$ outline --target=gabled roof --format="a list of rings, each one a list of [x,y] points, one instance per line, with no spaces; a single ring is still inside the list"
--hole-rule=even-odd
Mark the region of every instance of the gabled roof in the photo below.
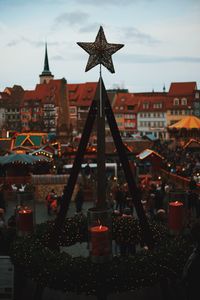
[[[171,129],[179,129],[183,128],[190,129],[200,129],[200,119],[194,116],[188,116],[181,119],[181,120],[174,124],[169,126],[168,128]]]
[[[135,96],[138,98],[136,98],[138,102],[138,112],[165,112],[166,110],[166,98],[167,100],[166,94],[160,95],[159,94],[153,95],[152,93],[152,96]],[[160,104],[162,105],[159,105]]]
[[[192,107],[192,103],[194,98],[192,94],[190,95],[174,95],[168,96],[167,94],[166,103],[166,109],[169,110],[185,110],[190,108],[188,107]],[[187,102],[183,104],[182,103],[181,101],[179,101],[179,105],[174,105],[174,99],[177,98],[180,100],[183,98],[181,97],[185,98],[186,96]]]
[[[200,141],[195,139],[190,139],[184,146],[183,148],[185,149],[186,148],[200,148]]]
[[[55,148],[52,146],[48,144],[45,145],[38,149],[32,152],[32,155],[38,155],[47,156],[51,158],[52,158],[55,152]]]
[[[22,99],[23,101],[24,92],[23,88],[19,85],[15,85],[11,88],[5,88],[3,93],[1,95],[5,101],[4,104],[7,107],[19,107],[21,103]]]
[[[10,95],[8,93],[4,92],[0,92],[0,99],[5,100],[10,99]]]
[[[196,90],[197,86],[196,82],[174,82],[172,83],[171,83],[168,95],[172,96],[173,95],[187,95],[194,94],[192,93]]]
[[[118,113],[134,113],[138,110],[137,109],[138,100],[133,93],[118,93],[115,98],[113,105],[113,112]]]
[[[15,140],[14,145],[15,148],[20,146],[34,148],[38,148],[45,144],[47,138],[47,134],[45,133],[22,133],[17,135]]]
[[[152,150],[148,149],[145,149],[145,150],[138,154],[137,157],[138,158],[141,160],[142,160],[152,155],[154,155],[162,159],[164,159],[163,156],[162,156],[156,152]]]
[[[59,105],[60,94],[63,82],[64,82],[64,79],[59,79],[55,80],[51,79],[48,83],[37,84],[35,90],[33,90],[25,91],[24,97],[23,99],[24,101],[33,100],[40,100],[44,103],[51,103],[51,102],[57,106]]]
[[[69,100],[69,104],[71,105],[80,106],[90,106],[92,101],[93,100],[95,95],[98,82],[88,82],[84,83],[72,84],[67,84]]]

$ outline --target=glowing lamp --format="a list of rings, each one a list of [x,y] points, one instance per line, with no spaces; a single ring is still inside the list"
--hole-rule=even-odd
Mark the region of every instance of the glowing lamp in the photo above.
[[[17,227],[19,232],[24,233],[28,233],[32,231],[33,229],[33,213],[32,209],[28,208],[21,208],[18,210]]]
[[[184,216],[183,207],[183,203],[179,201],[173,201],[175,202],[171,202],[170,201],[169,206],[168,223],[169,227],[170,230],[175,233],[179,233],[182,230],[184,222]]]
[[[90,255],[92,262],[99,263],[107,261],[112,257],[112,250],[111,229],[111,211],[108,209],[103,210],[99,210],[95,208],[92,208],[88,210],[88,221],[89,243],[89,247]]]

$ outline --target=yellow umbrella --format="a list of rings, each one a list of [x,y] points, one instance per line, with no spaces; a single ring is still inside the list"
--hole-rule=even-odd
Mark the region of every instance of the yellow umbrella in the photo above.
[[[200,119],[194,116],[188,116],[186,117],[185,117],[176,123],[172,125],[171,125],[167,128],[172,129],[179,129],[183,128],[190,129],[200,129]]]

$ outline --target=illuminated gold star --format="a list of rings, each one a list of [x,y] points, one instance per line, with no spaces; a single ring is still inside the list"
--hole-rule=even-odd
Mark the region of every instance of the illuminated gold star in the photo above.
[[[101,25],[97,35],[94,43],[92,43],[78,42],[77,44],[81,47],[90,55],[88,61],[87,65],[85,70],[86,72],[94,67],[99,64],[101,64],[108,69],[111,73],[115,73],[115,72],[112,60],[112,55],[124,46],[123,44],[111,44],[107,42],[102,26]]]

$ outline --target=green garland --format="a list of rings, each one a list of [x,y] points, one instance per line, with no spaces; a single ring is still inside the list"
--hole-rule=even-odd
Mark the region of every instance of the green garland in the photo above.
[[[17,238],[13,245],[11,253],[11,258],[15,266],[19,267],[27,276],[43,287],[48,287],[65,292],[71,292],[90,295],[95,294],[103,288],[108,294],[128,291],[138,289],[156,284],[163,278],[171,278],[178,277],[182,271],[185,262],[190,252],[189,244],[186,239],[179,237],[173,237],[168,234],[168,230],[164,226],[154,223],[150,224],[156,245],[153,251],[142,250],[133,256],[126,257],[114,256],[111,262],[100,264],[96,264],[92,263],[89,257],[73,257],[64,252],[53,251],[48,248],[49,238],[54,225],[53,221],[37,225],[34,234],[21,238]],[[87,218],[83,215],[77,216],[70,218],[66,218],[63,230],[58,238],[58,242],[60,246],[69,246],[77,243],[81,243],[88,240],[87,231]],[[134,246],[142,241],[140,235],[141,231],[138,221],[131,218],[113,217],[113,238],[119,243],[132,243]]]

